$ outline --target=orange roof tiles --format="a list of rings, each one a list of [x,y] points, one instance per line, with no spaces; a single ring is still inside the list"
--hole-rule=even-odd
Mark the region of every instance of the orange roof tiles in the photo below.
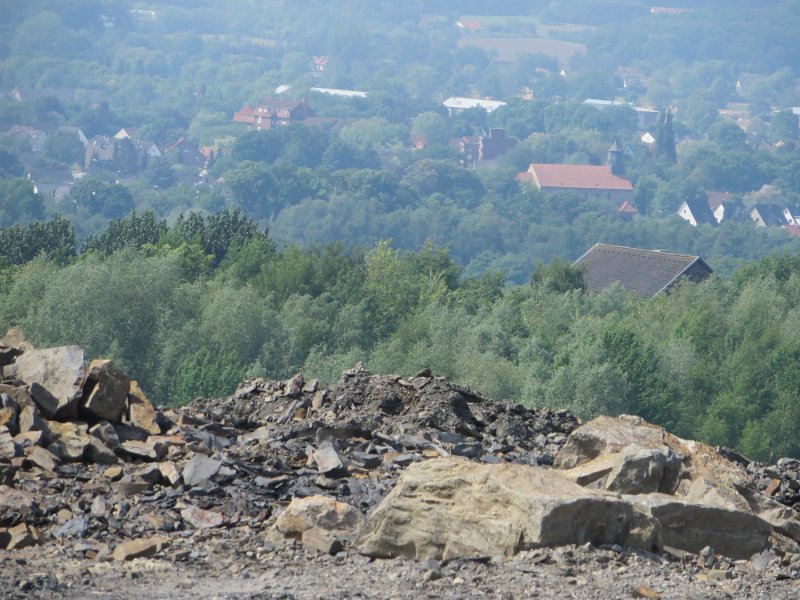
[[[632,190],[633,186],[629,180],[612,174],[608,166],[553,164],[532,164],[529,169],[535,184],[541,188],[612,190]]]

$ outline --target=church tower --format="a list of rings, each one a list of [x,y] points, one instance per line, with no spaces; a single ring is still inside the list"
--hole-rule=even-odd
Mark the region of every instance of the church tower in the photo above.
[[[608,150],[608,164],[612,174],[618,176],[623,176],[625,171],[623,159],[623,149],[618,140],[616,140]]]

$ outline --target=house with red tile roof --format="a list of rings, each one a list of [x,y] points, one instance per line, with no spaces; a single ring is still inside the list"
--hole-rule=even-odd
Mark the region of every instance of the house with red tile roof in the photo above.
[[[611,201],[617,207],[626,201],[632,204],[633,192],[633,187],[630,181],[617,175],[612,174],[608,166],[555,164],[539,164],[535,163],[530,165],[528,171],[517,178],[523,181],[529,181],[538,189],[544,192],[572,191],[582,195],[586,198]]]
[[[245,105],[233,115],[233,121],[246,124],[257,129],[268,129],[280,125],[301,122],[307,118],[314,116],[314,112],[304,99],[269,98],[254,106]]]
[[[623,150],[619,143],[615,142],[608,150],[608,165],[560,164],[532,163],[527,171],[516,176],[519,181],[527,181],[543,192],[559,192],[568,191],[577,193],[588,199],[606,201],[618,210],[625,201],[633,207],[633,184],[624,177]]]

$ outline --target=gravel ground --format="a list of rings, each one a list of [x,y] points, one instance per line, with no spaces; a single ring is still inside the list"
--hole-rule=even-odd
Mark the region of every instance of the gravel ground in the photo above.
[[[0,597],[5,598],[47,598],[119,600],[248,599],[394,598],[494,598],[506,600],[522,598],[649,598],[682,599],[729,598],[800,598],[800,581],[778,580],[769,568],[755,574],[749,562],[730,563],[723,560],[710,569],[696,566],[697,556],[683,561],[621,550],[567,547],[522,553],[509,559],[494,559],[483,562],[458,560],[441,565],[432,561],[388,560],[373,561],[358,555],[327,556],[306,553],[297,547],[267,552],[260,560],[232,558],[221,552],[202,561],[178,562],[157,557],[121,563],[67,559],[40,551],[0,554]]]

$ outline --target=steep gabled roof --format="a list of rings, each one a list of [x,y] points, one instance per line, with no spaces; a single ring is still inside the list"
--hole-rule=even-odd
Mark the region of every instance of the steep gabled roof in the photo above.
[[[532,175],[534,184],[541,188],[585,189],[600,190],[617,190],[632,191],[633,187],[630,181],[621,177],[612,174],[608,166],[557,164],[531,164],[529,171]]]
[[[789,224],[784,214],[784,209],[777,205],[759,204],[754,206],[751,212],[751,218],[757,221],[756,214],[760,217],[765,227],[766,226],[783,226]]]
[[[707,199],[692,199],[684,201],[697,225],[702,224],[719,225],[715,217]]]
[[[624,289],[635,292],[642,297],[651,297],[671,287],[680,278],[692,270],[691,280],[700,280],[709,276],[713,271],[700,257],[672,253],[659,250],[648,250],[597,243],[575,262],[575,266],[584,266],[587,290],[599,292],[617,281]]]

